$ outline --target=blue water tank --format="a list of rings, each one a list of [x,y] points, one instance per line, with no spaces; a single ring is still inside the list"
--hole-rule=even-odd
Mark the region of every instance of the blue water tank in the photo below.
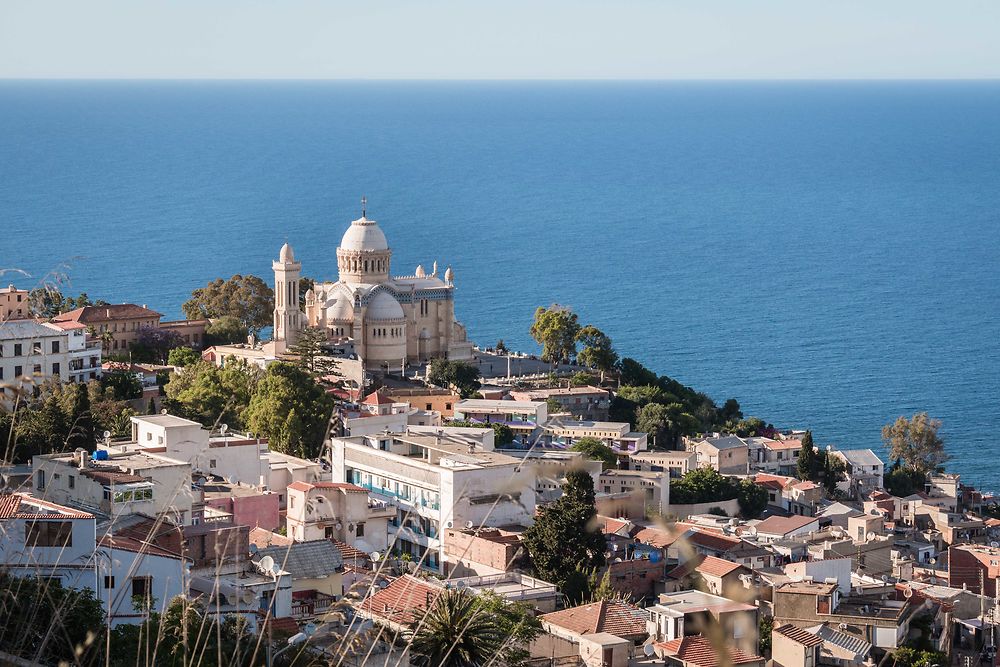
[[[92,460],[97,461],[105,461],[109,459],[108,451],[104,450],[95,450],[92,455]]]

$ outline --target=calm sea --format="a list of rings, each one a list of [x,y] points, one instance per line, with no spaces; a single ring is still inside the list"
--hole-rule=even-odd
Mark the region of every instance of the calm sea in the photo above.
[[[955,470],[990,489],[1000,487],[1000,83],[20,83],[0,83],[0,266],[20,268],[32,274],[13,281],[27,287],[63,263],[76,289],[110,300],[138,302],[175,317],[190,290],[218,276],[249,272],[270,277],[270,262],[287,238],[309,276],[328,279],[336,276],[335,248],[363,193],[394,247],[394,271],[411,274],[417,263],[453,265],[459,290],[458,312],[475,341],[532,350],[528,329],[535,306],[562,302],[611,335],[620,351],[723,400],[736,396],[746,411],[785,427],[810,427],[822,444],[879,448],[881,425],[898,415],[924,409],[942,419]]]

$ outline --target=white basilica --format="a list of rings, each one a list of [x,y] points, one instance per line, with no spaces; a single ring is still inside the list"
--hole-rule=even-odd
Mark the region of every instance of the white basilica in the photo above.
[[[331,340],[348,338],[353,341],[355,350],[369,370],[380,366],[397,367],[405,359],[407,363],[420,362],[436,357],[464,360],[472,358],[472,344],[467,341],[465,327],[454,318],[454,274],[450,267],[439,278],[436,261],[430,274],[426,273],[422,265],[417,266],[414,275],[390,277],[391,250],[381,229],[375,221],[367,219],[363,208],[361,219],[353,221],[345,233],[337,250],[339,278],[337,282],[318,283],[306,292],[304,314],[299,303],[300,263],[296,261],[290,244],[283,245],[277,261],[272,264],[275,276],[274,342],[279,353],[293,343],[299,330],[306,326],[324,329]]]

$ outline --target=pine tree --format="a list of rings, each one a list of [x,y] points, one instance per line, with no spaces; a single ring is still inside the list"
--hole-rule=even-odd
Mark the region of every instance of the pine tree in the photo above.
[[[156,408],[155,399],[151,396],[147,405],[146,415],[152,415],[156,414]]]
[[[814,446],[811,431],[807,431],[802,439],[802,443],[797,463],[797,471],[798,477],[802,480],[811,480],[815,479],[817,468],[817,457]]]
[[[563,488],[563,494],[556,502],[541,508],[533,525],[525,531],[523,540],[536,570],[543,579],[554,582],[562,589],[572,588],[573,598],[586,593],[574,584],[574,573],[591,572],[605,564],[606,541],[600,530],[596,528],[595,492],[592,477],[584,471],[575,470],[568,473]]]

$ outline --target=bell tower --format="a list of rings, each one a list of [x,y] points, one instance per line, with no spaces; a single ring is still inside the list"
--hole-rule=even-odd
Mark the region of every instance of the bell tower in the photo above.
[[[294,343],[298,333],[304,324],[304,316],[299,305],[299,283],[302,264],[296,261],[291,246],[286,242],[282,247],[277,261],[272,262],[275,279],[274,293],[275,301],[273,332],[272,338],[279,352],[283,351]]]

